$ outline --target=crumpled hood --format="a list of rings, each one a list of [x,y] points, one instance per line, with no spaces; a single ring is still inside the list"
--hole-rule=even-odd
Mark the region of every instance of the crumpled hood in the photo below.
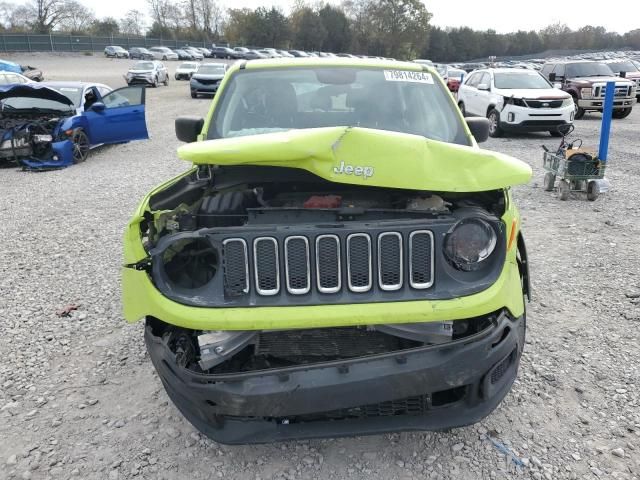
[[[20,84],[0,85],[0,100],[8,98],[24,97],[33,98],[38,98],[55,101],[69,105],[73,105],[73,101],[66,96],[56,90],[38,83],[31,83],[29,84]]]
[[[446,143],[427,139],[421,136],[355,127],[329,127],[325,128],[306,129],[196,142],[181,146],[178,150],[179,157],[195,164],[280,166],[304,169],[329,181],[348,184],[435,191],[462,192],[484,191],[528,183],[533,172],[526,163],[506,155],[477,148]]]

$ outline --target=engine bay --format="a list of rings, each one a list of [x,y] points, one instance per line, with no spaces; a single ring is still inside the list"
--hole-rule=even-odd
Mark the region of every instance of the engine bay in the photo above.
[[[18,160],[22,158],[33,157],[40,159],[48,158],[51,153],[51,144],[54,138],[55,130],[61,119],[58,115],[40,113],[36,115],[30,114],[13,114],[9,115],[4,112],[0,118],[0,160],[9,161]]]

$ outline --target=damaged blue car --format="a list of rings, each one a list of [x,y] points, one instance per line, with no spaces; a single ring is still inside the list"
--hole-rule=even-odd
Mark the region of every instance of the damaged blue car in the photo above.
[[[18,164],[28,169],[48,169],[65,167],[85,161],[93,147],[103,144],[119,143],[148,138],[145,116],[145,88],[138,86],[128,87],[112,90],[104,85],[73,82],[48,85],[34,83],[6,85],[0,85],[0,165]]]

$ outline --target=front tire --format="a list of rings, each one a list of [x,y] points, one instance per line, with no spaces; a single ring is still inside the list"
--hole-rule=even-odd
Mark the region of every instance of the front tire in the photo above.
[[[625,118],[631,114],[632,108],[633,107],[629,107],[627,108],[614,110],[612,114],[612,117],[616,119],[621,119]]]
[[[464,103],[462,101],[458,103],[459,110],[461,111],[463,117],[466,117],[466,111]]]
[[[577,120],[581,119],[584,115],[586,111],[582,108],[578,106],[578,99],[575,97],[573,97],[574,103],[574,119]]]
[[[596,201],[600,193],[600,189],[599,185],[597,181],[592,181],[588,183],[587,190],[587,199],[590,201]]]
[[[169,86],[169,76],[167,75],[166,74],[165,79],[163,83],[165,86]]]
[[[502,137],[503,132],[500,126],[500,114],[496,109],[492,109],[488,114],[487,117],[490,123],[489,128],[489,135],[494,138]]]
[[[197,92],[191,91],[191,97],[195,99],[195,98],[199,97],[198,96]]]
[[[558,197],[561,201],[565,201],[568,200],[570,193],[570,185],[568,181],[566,180],[562,180],[559,182],[558,189]]]
[[[560,137],[563,135],[559,132],[554,130],[550,130],[549,133],[552,137]]]
[[[152,84],[153,88],[157,88],[158,86],[158,79],[159,78],[155,77],[154,82]]]
[[[88,137],[85,132],[81,129],[77,129],[72,133],[73,151],[73,163],[76,164],[84,162],[88,158],[90,151],[90,143]]]
[[[549,172],[547,172],[544,177],[543,185],[545,191],[553,191],[556,178],[556,177],[553,173]]]

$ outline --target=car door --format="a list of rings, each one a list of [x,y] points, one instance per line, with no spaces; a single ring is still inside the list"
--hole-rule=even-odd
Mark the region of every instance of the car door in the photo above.
[[[476,88],[476,94],[474,108],[477,115],[483,116],[487,115],[488,108],[491,102],[491,75],[487,72],[481,72]]]
[[[145,88],[141,86],[129,86],[112,91],[101,97],[102,102],[97,102],[87,111],[82,114],[86,119],[88,128],[89,139],[92,145],[107,143],[116,143],[148,138],[145,116]]]
[[[476,105],[477,101],[477,86],[480,75],[479,73],[472,73],[464,84],[462,91],[462,98],[460,98],[460,91],[459,94],[459,99],[464,103],[466,112],[472,115],[477,115],[477,109]]]

